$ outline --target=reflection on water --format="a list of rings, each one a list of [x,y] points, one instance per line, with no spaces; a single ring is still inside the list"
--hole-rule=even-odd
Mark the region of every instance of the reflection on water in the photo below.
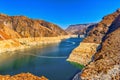
[[[50,44],[38,46],[36,46],[30,49],[27,49],[19,51],[5,53],[4,55],[0,55],[0,74],[10,74],[12,75],[17,74],[23,72],[30,72],[36,75],[41,76],[39,75],[43,75],[45,76],[51,80],[69,80],[73,77],[75,73],[79,71],[79,69],[78,69],[72,65],[67,62],[66,63],[66,59],[69,55],[72,50],[79,45],[79,42],[83,39],[77,38],[69,38],[71,39],[63,40],[61,43],[57,44]]]

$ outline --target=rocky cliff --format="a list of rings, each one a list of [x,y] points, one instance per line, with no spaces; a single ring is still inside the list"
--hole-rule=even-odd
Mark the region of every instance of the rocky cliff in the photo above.
[[[24,16],[9,16],[4,14],[0,14],[0,39],[5,39],[16,38],[20,38],[35,37],[48,37],[55,36],[66,35],[67,33],[58,26],[54,24],[41,20],[37,20],[28,18]]]
[[[82,35],[87,33],[97,24],[95,23],[90,23],[86,24],[81,24],[71,25],[65,30],[68,34],[72,34],[76,35],[81,34]]]
[[[109,28],[108,32],[107,33],[103,39],[102,46],[100,50],[96,53],[94,57],[93,62],[92,62],[87,66],[85,68],[81,74],[80,75],[80,76],[82,80],[120,80],[120,15],[119,15]]]
[[[115,12],[104,17],[103,17],[102,21],[97,24],[89,33],[89,35],[82,41],[84,42],[91,43],[95,43],[100,44],[101,42],[103,37],[104,37],[108,30],[113,21],[117,18],[120,13],[120,10],[119,9],[115,11]]]
[[[103,39],[106,35],[107,34],[109,29],[111,26],[111,25],[115,25],[111,23],[115,23],[114,22],[120,13],[120,10],[117,10],[117,11],[104,17],[101,22],[100,22],[89,32],[88,36],[84,39],[82,43],[80,43],[80,45],[75,49],[74,49],[67,60],[69,61],[76,62],[83,65],[86,65],[90,62],[94,55],[97,51],[98,50],[100,49],[101,45],[100,45]]]

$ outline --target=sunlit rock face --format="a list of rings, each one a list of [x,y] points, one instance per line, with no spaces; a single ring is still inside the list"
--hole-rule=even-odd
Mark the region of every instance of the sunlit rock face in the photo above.
[[[112,24],[116,19],[120,13],[120,11],[117,10],[117,11],[104,17],[101,22],[100,22],[89,32],[87,36],[77,48],[73,50],[68,59],[67,60],[69,61],[76,62],[83,65],[87,65],[92,59],[94,55],[100,47],[103,39],[107,33]]]
[[[0,38],[3,39],[15,38],[32,37],[46,37],[55,36],[66,35],[67,33],[62,29],[58,26],[52,23],[47,22],[42,20],[37,20],[28,18],[24,16],[9,16],[4,14],[0,14],[0,36],[1,34]]]
[[[98,50],[93,56],[92,54],[93,58],[92,56],[92,61],[88,63],[84,69],[83,68],[82,72],[77,74],[73,80],[120,80],[120,35],[119,37],[120,31],[120,11],[119,9],[114,13],[109,15],[103,18],[103,22],[102,20],[98,25],[101,24],[101,27],[96,27],[92,30],[88,36],[88,37],[85,38],[82,43],[84,42],[85,43],[89,42],[93,43],[93,42],[98,44],[98,42],[101,46]],[[108,28],[106,25],[106,29],[104,30],[103,23],[107,25],[108,25]],[[99,28],[98,31],[94,34],[94,30],[97,30],[97,28]],[[102,31],[106,32],[104,34],[104,35],[99,32]],[[108,21],[107,19],[108,16]],[[105,18],[105,22],[104,20]],[[83,55],[82,57],[84,57]],[[81,58],[80,56],[79,58]],[[112,20],[114,21],[111,21]],[[101,23],[102,22],[102,25]]]
[[[0,14],[0,53],[8,51],[13,51],[15,50],[27,48],[31,46],[32,45],[36,45],[36,44],[38,45],[42,43],[47,43],[60,42],[64,37],[65,36],[68,34],[62,29],[58,26],[52,23],[47,22],[42,20],[37,20],[28,18],[24,16],[9,16],[4,14]],[[45,38],[46,37],[48,38]]]
[[[78,63],[84,65],[84,66],[88,64],[89,61],[91,61],[91,55],[95,55],[94,54],[96,51],[96,46],[97,48],[99,44],[93,43],[86,43],[82,42],[81,44],[80,42],[80,45],[72,51],[72,52],[67,60],[69,61]]]
[[[120,35],[119,37],[120,31],[120,24],[119,27],[108,35],[107,35],[105,40],[102,44],[102,48],[99,52],[95,54],[94,59],[94,61],[92,62],[85,68],[80,76],[82,80],[89,80],[87,79],[94,80],[120,80]]]
[[[100,44],[102,41],[102,39],[105,35],[109,29],[109,28],[113,22],[118,16],[120,13],[120,11],[117,10],[117,11],[113,13],[103,17],[102,21],[97,24],[89,33],[87,37],[82,41],[84,42],[91,43],[95,43]]]
[[[5,52],[9,52],[9,54],[11,54],[10,51],[20,50],[21,49],[30,48],[32,46],[43,44],[45,44],[59,42],[63,39],[67,37],[67,33],[62,29],[58,26],[52,23],[41,20],[37,20],[28,18],[24,16],[9,16],[4,14],[0,14],[0,55],[5,54]],[[43,76],[42,77],[38,77],[33,75],[29,73],[20,73],[22,74],[14,75],[15,76],[5,75],[7,76],[0,75],[0,80],[49,80]],[[2,56],[2,59],[7,59],[5,58],[7,57],[3,58]],[[1,59],[0,63],[3,61]]]
[[[48,80],[46,77],[42,76],[40,77],[32,75],[34,74],[28,73],[20,73],[22,74],[13,75],[15,76],[5,75],[0,75],[0,80]]]

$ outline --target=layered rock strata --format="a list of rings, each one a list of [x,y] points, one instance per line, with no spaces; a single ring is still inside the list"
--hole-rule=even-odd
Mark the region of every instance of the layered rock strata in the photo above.
[[[96,47],[100,44],[92,43],[87,43],[81,42],[79,46],[72,51],[68,59],[66,60],[69,61],[70,61],[78,63],[83,65],[87,65],[89,60],[90,62],[91,60],[91,55],[94,55],[92,54],[96,52]]]

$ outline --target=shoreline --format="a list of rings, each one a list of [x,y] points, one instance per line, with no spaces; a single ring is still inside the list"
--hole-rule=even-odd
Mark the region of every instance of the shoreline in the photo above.
[[[0,41],[0,50],[4,49],[5,52],[1,52],[0,55],[5,55],[3,54],[10,56],[7,54],[11,54],[11,51],[16,51],[21,49],[22,50],[27,49],[31,49],[33,47],[46,44],[57,43],[61,42],[63,39],[67,39],[72,37],[72,38],[77,36],[60,36],[58,37],[44,37],[40,38],[42,37],[30,38],[26,38],[16,39],[10,40],[12,39],[8,40],[4,40]],[[42,80],[48,80],[46,76],[43,76],[39,78],[42,78]],[[6,75],[0,75],[0,77],[4,77],[6,80]],[[13,75],[13,77],[16,76],[16,75],[20,75],[23,73],[21,73]],[[12,77],[11,75],[7,74],[8,75],[11,77]],[[14,44],[17,43],[19,44]],[[34,74],[33,76],[35,76]]]
[[[28,38],[13,39],[5,40],[1,40],[0,43],[0,54],[7,52],[16,51],[16,50],[20,50],[33,47],[34,46],[42,45],[43,44],[58,43],[62,41],[64,39],[70,38],[71,36],[70,35],[66,35],[66,36],[51,37],[42,37]]]

